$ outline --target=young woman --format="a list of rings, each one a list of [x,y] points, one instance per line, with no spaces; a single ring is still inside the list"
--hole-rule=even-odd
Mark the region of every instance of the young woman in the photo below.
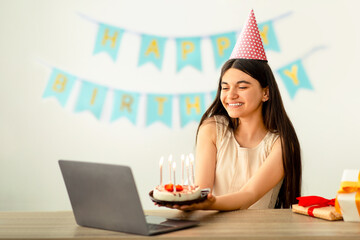
[[[167,206],[183,210],[210,209],[223,211],[252,208],[288,208],[296,201],[296,197],[300,196],[301,182],[301,162],[299,142],[292,124],[285,111],[277,84],[267,61],[247,59],[230,59],[223,66],[215,100],[201,119],[197,133],[196,160],[196,183],[202,188],[210,188],[212,192],[204,202],[185,206]]]
[[[196,184],[203,188],[210,188],[211,192],[204,202],[185,206],[174,205],[169,207],[185,210],[207,209],[222,210],[232,210],[252,208],[289,208],[300,194],[301,186],[301,162],[299,142],[293,126],[285,111],[277,84],[267,60],[253,10],[251,10],[249,17],[237,41],[229,60],[223,66],[215,100],[203,116],[200,122],[197,133],[196,162]]]

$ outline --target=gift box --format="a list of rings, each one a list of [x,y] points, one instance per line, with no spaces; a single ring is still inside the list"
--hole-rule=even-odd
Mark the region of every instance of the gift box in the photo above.
[[[327,199],[317,196],[306,196],[302,197],[298,197],[299,203],[297,204],[292,205],[292,211],[296,213],[307,215],[313,217],[315,217],[333,221],[334,220],[340,220],[342,219],[342,215],[336,211],[335,206],[334,208],[335,203],[335,199]]]
[[[360,170],[352,170],[348,169],[344,171],[342,177],[340,189],[338,192],[336,202],[337,200],[336,206],[336,210],[343,215],[344,221],[360,222]]]

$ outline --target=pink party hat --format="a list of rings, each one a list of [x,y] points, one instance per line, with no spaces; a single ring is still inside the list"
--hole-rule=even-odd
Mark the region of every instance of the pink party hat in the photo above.
[[[257,24],[253,10],[251,10],[247,21],[238,39],[230,57],[230,59],[248,59],[263,60],[267,61],[263,45]]]

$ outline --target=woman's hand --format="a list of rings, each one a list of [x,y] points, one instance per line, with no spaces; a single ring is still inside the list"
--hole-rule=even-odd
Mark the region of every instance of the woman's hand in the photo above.
[[[201,210],[205,210],[210,209],[213,204],[215,203],[216,199],[217,198],[210,193],[207,195],[207,199],[204,201],[199,203],[195,203],[190,205],[179,205],[175,204],[175,205],[170,204],[162,205],[156,204],[154,205],[162,206],[173,209],[183,210],[184,211]]]

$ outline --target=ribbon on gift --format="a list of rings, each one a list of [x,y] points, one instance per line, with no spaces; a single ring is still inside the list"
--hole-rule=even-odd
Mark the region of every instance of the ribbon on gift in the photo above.
[[[355,199],[356,206],[358,211],[359,216],[360,214],[360,173],[359,173],[357,182],[353,181],[342,181],[340,187],[340,188],[338,191],[338,193],[351,193],[356,192]],[[341,213],[339,204],[337,199],[336,197],[335,204],[335,208],[338,213]]]
[[[301,206],[306,207],[311,206],[308,210],[308,215],[314,217],[314,216],[313,212],[315,208],[320,208],[330,206],[334,206],[335,204],[335,198],[333,199],[327,199],[322,197],[316,196],[302,196],[304,197],[299,197],[295,198],[299,201],[298,205]]]

